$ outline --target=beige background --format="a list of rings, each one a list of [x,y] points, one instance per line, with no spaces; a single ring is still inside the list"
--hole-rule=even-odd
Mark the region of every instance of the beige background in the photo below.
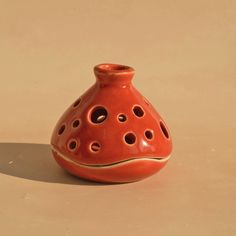
[[[0,0],[0,106],[1,110],[0,125],[0,235],[165,235],[215,235],[236,235],[236,152],[235,148],[236,118],[236,1],[218,1],[194,0],[178,1],[103,1],[25,1]],[[55,123],[65,108],[89,87],[94,81],[92,69],[94,65],[104,62],[122,63],[132,66],[136,69],[135,85],[155,106],[165,119],[171,129],[174,145],[172,159],[165,169],[155,176],[137,183],[121,185],[100,185],[79,180],[64,173],[52,159],[48,145],[51,133]]]

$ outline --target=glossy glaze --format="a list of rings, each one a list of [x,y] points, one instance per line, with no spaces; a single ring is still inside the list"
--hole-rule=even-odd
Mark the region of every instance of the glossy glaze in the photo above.
[[[51,141],[54,157],[60,166],[73,174],[87,179],[104,182],[127,182],[136,181],[151,175],[161,169],[167,162],[172,149],[172,144],[170,134],[163,120],[150,103],[135,88],[132,84],[132,79],[135,72],[131,67],[113,64],[100,64],[94,68],[96,79],[95,84],[73,103],[65,112],[59,120],[54,130]]]

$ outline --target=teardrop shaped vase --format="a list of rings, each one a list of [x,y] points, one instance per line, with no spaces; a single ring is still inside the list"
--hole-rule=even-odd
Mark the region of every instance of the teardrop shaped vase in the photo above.
[[[128,66],[113,64],[101,64],[94,67],[96,81],[94,85],[69,106],[57,123],[54,129],[51,140],[52,153],[58,164],[73,175],[86,179],[99,182],[116,183],[131,182],[140,180],[157,172],[168,162],[172,148],[172,143],[169,131],[164,121],[147,99],[142,96],[135,88],[132,83],[132,79],[134,75],[134,69]]]

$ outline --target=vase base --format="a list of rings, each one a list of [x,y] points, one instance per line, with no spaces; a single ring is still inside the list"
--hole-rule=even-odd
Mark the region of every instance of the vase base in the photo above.
[[[117,163],[113,163],[108,165],[99,166],[91,165],[85,165],[75,162],[59,152],[53,148],[52,149],[53,155],[58,164],[63,168],[73,175],[89,180],[106,183],[125,183],[138,181],[154,174],[164,167],[169,160],[170,156],[163,158],[157,158],[159,157],[154,158],[146,157],[131,159]]]

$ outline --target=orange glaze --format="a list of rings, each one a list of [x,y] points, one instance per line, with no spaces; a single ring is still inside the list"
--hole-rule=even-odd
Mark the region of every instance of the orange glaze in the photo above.
[[[165,165],[172,150],[172,143],[169,131],[164,121],[150,103],[135,88],[132,83],[132,79],[134,74],[134,69],[127,66],[112,64],[101,64],[94,67],[96,79],[96,83],[74,102],[64,113],[57,123],[52,135],[51,142],[54,157],[59,165],[74,175],[91,180],[105,182],[130,182],[139,180],[153,174],[159,170]],[[95,168],[89,168],[85,166],[98,166]],[[105,165],[112,165],[108,168],[104,168]],[[164,161],[152,159],[156,157]],[[126,161],[131,159],[134,161]]]

